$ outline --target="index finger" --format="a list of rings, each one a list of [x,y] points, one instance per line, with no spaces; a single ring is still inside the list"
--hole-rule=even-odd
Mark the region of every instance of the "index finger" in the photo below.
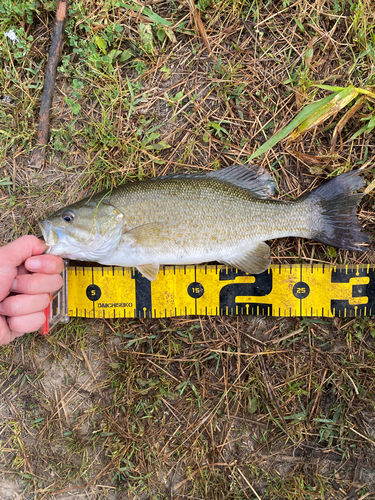
[[[62,258],[58,256],[46,254],[36,257],[32,257],[26,260],[25,267],[28,271],[41,273],[46,274],[59,274],[63,272],[64,266],[64,262]],[[20,272],[17,274],[21,274]]]
[[[17,268],[28,258],[34,255],[40,255],[45,251],[47,247],[44,242],[43,242],[34,236],[30,235],[26,235],[0,248],[0,301],[7,295],[13,280],[17,274]]]

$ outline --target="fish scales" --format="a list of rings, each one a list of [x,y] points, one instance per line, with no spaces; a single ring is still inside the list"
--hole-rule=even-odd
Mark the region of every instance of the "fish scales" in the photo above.
[[[183,234],[186,245],[194,246],[202,238],[211,238],[220,239],[223,245],[237,245],[241,240],[250,238],[260,241],[287,236],[299,236],[309,231],[307,223],[309,212],[309,206],[305,204],[297,204],[281,203],[275,200],[260,200],[253,197],[249,191],[219,181],[191,180],[167,179],[163,182],[146,182],[129,184],[109,195],[110,203],[120,210],[126,206],[127,222],[130,228],[149,223],[156,222],[168,225],[172,233],[167,235],[171,238],[177,234]]]
[[[362,232],[356,217],[356,207],[364,194],[353,192],[363,186],[364,182],[356,170],[341,175],[294,202],[283,202],[272,198],[274,188],[271,175],[257,167],[234,166],[206,174],[178,175],[138,182],[128,183],[118,188],[92,196],[58,211],[40,225],[50,253],[74,259],[91,260],[110,265],[135,266],[149,279],[156,279],[160,264],[194,264],[212,261],[224,263],[254,274],[266,270],[270,264],[270,249],[263,241],[290,236],[311,238],[331,245],[358,251],[365,250],[370,238]]]

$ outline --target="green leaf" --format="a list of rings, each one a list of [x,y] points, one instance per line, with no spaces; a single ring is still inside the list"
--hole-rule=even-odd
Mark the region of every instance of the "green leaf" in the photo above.
[[[13,182],[8,178],[3,178],[5,179],[0,179],[0,186],[9,186],[13,185]]]
[[[175,35],[173,31],[170,27],[165,26],[162,28],[164,32],[172,43],[177,43],[177,40]]]
[[[164,30],[165,29],[159,28],[156,32],[157,37],[161,43],[163,42],[166,36],[166,34]]]
[[[314,51],[313,47],[307,47],[307,48],[304,55],[304,61],[306,66],[310,66],[312,58],[313,58]]]
[[[197,6],[198,10],[203,11],[201,12],[205,11],[211,2],[211,0],[198,0]]]
[[[114,49],[112,50],[108,53],[108,58],[112,61],[114,61],[121,53],[121,51],[119,50]]]
[[[162,150],[170,148],[171,146],[164,141],[161,141],[154,145],[154,149],[157,150]]]
[[[330,246],[326,249],[326,252],[327,256],[331,258],[335,258],[337,256],[337,252],[335,248]]]
[[[365,56],[369,54],[373,57],[374,57],[374,48],[370,45],[369,45],[366,50],[365,49],[362,53],[361,52],[357,58],[357,61]]]
[[[217,131],[220,131],[221,129],[221,127],[219,123],[213,122],[209,122],[209,126],[210,126]]]
[[[71,107],[71,108],[74,115],[80,114],[79,113],[81,109],[81,105],[78,103],[74,103]]]
[[[375,115],[373,116],[372,116],[368,124],[368,128],[370,129],[369,131],[373,129],[375,126]]]
[[[129,50],[127,49],[123,51],[119,60],[120,62],[124,62],[133,57],[133,53]]]
[[[165,63],[162,68],[161,67],[160,71],[165,74],[165,78],[168,79],[170,78],[171,74],[171,68],[168,68]]]
[[[170,99],[176,101],[180,100],[183,96],[184,95],[183,91],[181,91],[177,93],[176,94],[173,98]]]
[[[81,109],[81,105],[77,102],[75,101],[71,98],[65,97],[64,100],[71,110],[75,115],[79,113]]]
[[[139,30],[142,48],[147,54],[154,55],[154,43],[151,25],[142,23],[140,23],[139,26]]]
[[[98,36],[95,36],[94,38],[94,42],[103,53],[105,54],[108,52],[106,51],[107,45],[107,41],[102,38]]]
[[[159,138],[160,137],[160,133],[154,132],[152,132],[143,139],[142,144],[143,146],[146,145],[151,142]]]
[[[294,16],[292,16],[297,25],[301,31],[301,32],[305,32],[305,29],[302,23]]]
[[[249,412],[252,414],[256,412],[258,408],[258,398],[256,397],[252,397],[254,398],[249,399],[248,408]]]
[[[73,87],[75,90],[79,90],[82,89],[83,85],[83,82],[79,80],[75,79],[73,79]]]

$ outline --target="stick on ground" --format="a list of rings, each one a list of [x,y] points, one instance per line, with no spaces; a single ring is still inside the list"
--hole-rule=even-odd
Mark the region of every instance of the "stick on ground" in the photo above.
[[[188,0],[188,4],[192,15],[193,15],[194,21],[198,30],[207,49],[210,55],[212,53],[209,41],[203,24],[201,19],[200,14],[195,5],[194,0]]]
[[[57,5],[56,13],[56,17],[49,56],[46,69],[45,80],[42,96],[37,133],[37,144],[30,156],[29,166],[36,168],[40,168],[44,165],[46,148],[49,138],[51,107],[56,76],[57,66],[62,52],[64,28],[68,9],[68,0],[60,0]]]

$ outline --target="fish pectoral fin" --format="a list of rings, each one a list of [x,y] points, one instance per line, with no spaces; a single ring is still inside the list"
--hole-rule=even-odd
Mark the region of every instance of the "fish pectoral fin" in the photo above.
[[[150,263],[152,264],[147,264],[136,266],[137,270],[148,279],[151,281],[155,281],[157,277],[159,270],[159,264],[157,263]]]
[[[219,261],[226,265],[234,267],[239,269],[250,274],[258,274],[265,271],[269,268],[271,264],[270,249],[268,245],[263,242],[258,242],[245,251],[247,252],[231,257],[225,261]]]
[[[124,233],[125,236],[133,240],[134,244],[138,246],[154,246],[156,241],[160,241],[160,239],[165,234],[166,226],[157,222],[153,222],[151,223],[147,223],[143,225],[135,227]]]

